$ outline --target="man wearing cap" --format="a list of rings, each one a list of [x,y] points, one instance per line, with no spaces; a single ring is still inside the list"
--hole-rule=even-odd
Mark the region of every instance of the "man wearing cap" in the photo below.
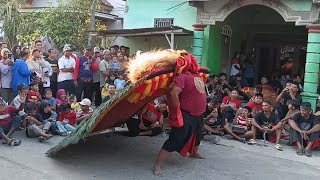
[[[99,47],[95,47],[94,50],[94,59],[95,59],[98,66],[98,70],[97,71],[93,71],[93,92],[94,96],[95,104],[96,107],[100,105],[102,100],[101,97],[100,79],[100,75],[101,75],[99,70],[99,66],[101,61],[100,56],[100,49]]]
[[[20,83],[22,83],[26,85],[27,87],[30,83],[30,78],[33,72],[30,70],[28,68],[26,61],[29,55],[25,52],[23,51],[21,52],[20,53],[20,59],[17,59],[14,64],[12,70],[12,88],[15,94],[18,94],[18,90],[17,88]]]
[[[94,72],[98,71],[98,67],[97,60],[94,58],[92,50],[90,47],[86,47],[84,51],[84,56],[80,56],[80,58],[76,60],[76,64],[74,74],[74,79],[76,87],[76,95],[79,100],[83,99],[82,97],[82,93],[84,93],[84,98],[88,98],[91,102],[92,98],[93,90],[93,72]]]
[[[275,131],[277,136],[281,135],[281,129],[272,129],[273,127],[277,125],[280,121],[279,117],[273,112],[272,111],[272,106],[270,101],[266,100],[264,100],[262,104],[262,109],[263,111],[256,114],[254,118],[251,119],[252,127],[253,138],[249,140],[248,144],[253,145],[253,144],[257,144],[256,139],[257,133],[261,134],[262,133],[273,131]]]
[[[3,58],[0,62],[1,81],[0,84],[1,84],[0,93],[6,102],[11,102],[14,97],[14,94],[12,90],[12,74],[13,60],[11,60],[8,56],[8,55],[10,52],[10,50],[6,48],[4,48],[1,50],[1,54]]]
[[[76,65],[76,61],[75,59],[71,57],[72,53],[72,50],[70,46],[65,46],[63,50],[64,51],[64,55],[58,60],[58,65],[59,69],[58,78],[57,83],[58,81],[58,89],[63,89],[70,94],[74,94],[75,93],[74,78],[74,72]]]
[[[320,133],[320,122],[318,118],[314,115],[313,116],[312,111],[311,104],[308,102],[303,102],[300,107],[300,113],[299,113],[295,115],[289,120],[289,124],[291,128],[289,132],[290,139],[290,143],[293,144],[295,143],[298,147],[297,152],[298,155],[302,155],[305,153],[306,156],[311,157],[312,155],[312,149],[317,147],[313,147],[314,144],[316,140],[318,140]],[[304,148],[304,141],[306,141],[307,145],[305,149]]]
[[[19,108],[17,108],[13,106],[4,106],[4,101],[0,96],[0,135],[3,140],[2,144],[12,145],[12,144],[16,146],[20,145],[22,141],[15,141],[15,139],[11,137],[16,130],[16,129],[20,127],[21,122],[22,118],[18,115],[13,116],[15,115],[14,114],[22,110],[24,106],[26,98],[26,94],[22,93],[19,100],[20,104]]]
[[[112,60],[111,53],[109,50],[105,50],[104,53],[104,59],[102,59],[99,65],[99,70],[101,74],[100,75],[100,88],[103,88],[105,85],[109,75],[110,75],[111,63]]]
[[[81,107],[81,110],[77,112],[77,117],[76,121],[78,125],[79,124],[85,119],[90,116],[93,112],[93,109],[89,106],[91,106],[91,101],[88,99],[86,98],[84,99],[79,103]]]

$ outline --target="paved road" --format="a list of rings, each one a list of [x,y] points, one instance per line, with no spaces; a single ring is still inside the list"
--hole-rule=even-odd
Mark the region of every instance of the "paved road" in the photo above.
[[[288,179],[292,180],[299,179],[318,179],[320,176],[320,157],[318,151],[313,158],[297,156],[291,147],[285,147],[285,151],[281,152],[275,150],[271,144],[267,147],[255,146],[251,146],[230,140],[222,139],[219,146],[208,141],[203,142],[201,148],[201,153],[208,158],[205,160],[198,160],[187,158],[182,158],[174,153],[164,168],[165,177],[161,178],[153,176],[151,169],[156,158],[158,152],[166,138],[161,137],[140,137],[132,138],[116,135],[110,137],[100,136],[91,137],[86,142],[73,146],[61,154],[58,158],[54,159],[46,157],[44,153],[62,139],[62,137],[55,137],[44,143],[40,143],[33,139],[25,138],[23,132],[19,132],[16,136],[24,140],[20,147],[8,147],[0,144],[0,180],[16,180],[20,179],[35,180],[60,180],[64,179],[97,180],[124,180],[128,179],[139,180],[147,180],[160,179],[164,180],[179,179],[201,180],[210,179],[226,180],[235,179],[277,179],[281,180]]]

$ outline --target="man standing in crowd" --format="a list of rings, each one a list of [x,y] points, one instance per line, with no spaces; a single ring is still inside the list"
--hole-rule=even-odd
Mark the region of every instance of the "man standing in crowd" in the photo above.
[[[198,148],[203,135],[201,133],[204,125],[203,118],[203,114],[206,109],[206,94],[205,85],[202,79],[197,75],[198,69],[198,64],[194,64],[197,66],[191,70],[181,75],[176,77],[174,82],[174,86],[168,94],[168,104],[172,103],[171,104],[173,108],[169,109],[170,114],[169,116],[171,121],[179,121],[178,113],[181,109],[183,121],[183,126],[179,127],[172,127],[172,130],[168,140],[164,144],[161,149],[154,167],[154,174],[157,176],[162,176],[163,174],[161,168],[165,161],[167,160],[171,153],[175,151],[180,153],[184,157],[188,151],[191,157],[202,159],[205,159],[200,155],[198,153]]]
[[[94,49],[94,59],[95,59],[98,66],[98,70],[97,71],[93,71],[93,89],[94,99],[95,105],[96,107],[100,105],[102,100],[101,97],[100,80],[100,75],[99,66],[101,61],[100,56],[100,48],[96,47]]]
[[[84,50],[84,56],[81,56],[76,62],[76,64],[74,74],[74,80],[76,85],[77,85],[76,90],[76,94],[78,101],[84,98],[88,98],[91,102],[92,101],[93,87],[93,72],[99,71],[98,70],[98,65],[96,59],[94,59],[92,49],[88,47]],[[82,93],[84,93],[84,97],[82,98]]]
[[[295,143],[298,147],[297,152],[298,155],[302,155],[305,153],[306,156],[311,157],[312,155],[312,150],[314,142],[319,138],[320,132],[320,122],[318,118],[314,115],[312,114],[312,110],[311,105],[309,102],[305,102],[301,104],[300,109],[300,113],[297,114],[293,116],[293,118],[289,120],[289,124],[291,128],[289,132],[290,139],[290,143],[293,144]],[[307,145],[305,149],[304,150],[303,142],[307,140]]]
[[[52,91],[53,98],[54,97],[56,97],[56,93],[58,89],[58,85],[57,81],[59,69],[58,68],[57,51],[54,49],[49,49],[48,52],[48,58],[45,59],[46,61],[50,63],[53,72],[52,75],[50,77],[50,88]]]
[[[75,60],[75,59],[71,57],[72,50],[69,46],[65,46],[63,50],[64,51],[64,55],[58,60],[58,65],[59,69],[58,78],[57,83],[58,81],[58,89],[63,89],[70,94],[74,94],[75,90],[74,81],[74,70],[76,65]]]
[[[0,42],[0,51],[1,53],[2,49],[7,48],[7,44],[4,42]],[[0,61],[2,59],[2,55],[0,53]]]
[[[26,62],[26,61],[29,56],[27,52],[22,51],[21,53],[20,51],[20,59],[17,59],[14,64],[12,70],[13,71],[12,74],[13,77],[12,82],[12,88],[14,93],[17,94],[18,94],[18,85],[21,83],[26,84],[24,85],[29,86],[30,82],[30,77],[32,76],[33,72],[34,71],[29,70],[27,65]]]

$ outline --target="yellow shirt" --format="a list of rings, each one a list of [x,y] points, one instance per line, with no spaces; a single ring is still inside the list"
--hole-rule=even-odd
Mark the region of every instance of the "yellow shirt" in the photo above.
[[[79,103],[77,102],[75,102],[71,104],[71,109],[76,111],[76,112],[80,111],[81,108]]]

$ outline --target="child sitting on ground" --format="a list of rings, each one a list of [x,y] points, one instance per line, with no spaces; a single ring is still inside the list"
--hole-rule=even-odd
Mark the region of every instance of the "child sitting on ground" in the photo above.
[[[50,88],[46,88],[48,89],[45,89],[43,95],[44,93],[44,100],[43,98],[42,102],[47,102],[50,106],[53,111],[56,111],[56,99],[52,97],[52,90]]]
[[[124,88],[126,84],[126,82],[123,78],[125,77],[121,74],[119,74],[117,79],[114,80],[114,85],[116,86],[116,90],[119,90],[124,89]]]
[[[43,122],[41,115],[37,114],[37,107],[35,103],[28,103],[26,106],[27,115],[28,115],[24,120],[24,124],[27,128],[26,129],[26,133],[27,137],[32,137],[30,138],[39,137],[39,141],[42,142],[47,140],[53,136],[50,134],[48,134],[48,132],[51,126],[51,121]]]
[[[81,109],[77,114],[77,118],[76,120],[77,124],[80,124],[83,120],[87,118],[93,113],[93,109],[89,106],[91,106],[91,101],[88,99],[86,98],[84,99],[79,103],[81,107]]]
[[[80,111],[81,109],[80,105],[77,101],[77,99],[75,95],[70,95],[69,100],[69,102],[71,107],[71,111],[72,110],[76,112]]]
[[[71,110],[71,108],[70,104],[64,104],[60,106],[59,120],[68,132],[75,130],[74,126],[76,125],[76,118],[77,116],[75,112]]]
[[[252,113],[252,109],[250,107],[246,106],[244,107],[239,109],[237,112],[233,122],[229,123],[228,121],[224,127],[225,131],[234,138],[239,141],[245,143],[246,139],[248,139],[252,138],[252,131],[249,130],[251,125],[250,122],[251,117],[252,119],[251,111]]]
[[[56,96],[57,109],[60,110],[60,106],[64,104],[68,104],[68,101],[66,91],[63,89],[59,89],[57,92]]]
[[[40,105],[41,101],[42,101],[41,96],[39,92],[39,87],[38,83],[34,81],[33,83],[32,81],[30,85],[31,89],[28,94],[27,98],[28,102],[32,102],[36,104],[38,106]]]

